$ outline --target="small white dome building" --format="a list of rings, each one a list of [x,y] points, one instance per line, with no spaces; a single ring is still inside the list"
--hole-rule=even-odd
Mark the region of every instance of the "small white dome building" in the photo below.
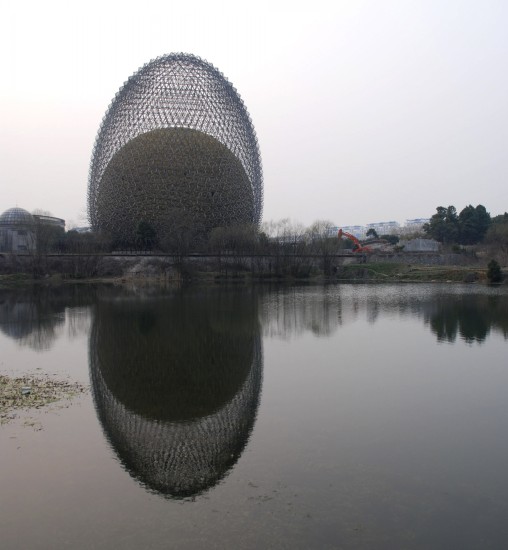
[[[0,216],[0,253],[3,252],[19,254],[28,253],[37,249],[37,243],[38,239],[40,248],[41,242],[47,240],[50,231],[65,231],[65,220],[48,215],[42,214],[31,214],[27,210],[17,207],[6,210]]]
[[[0,252],[8,252],[19,253],[28,252],[34,250],[36,245],[35,230],[35,219],[29,212],[19,207],[15,207],[7,210],[0,215]]]

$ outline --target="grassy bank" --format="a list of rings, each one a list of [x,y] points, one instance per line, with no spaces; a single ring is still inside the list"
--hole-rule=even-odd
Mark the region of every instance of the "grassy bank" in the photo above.
[[[354,264],[343,266],[338,269],[337,280],[390,282],[487,282],[486,269],[484,268],[461,266],[439,266],[415,265],[399,263],[375,263],[371,264]]]

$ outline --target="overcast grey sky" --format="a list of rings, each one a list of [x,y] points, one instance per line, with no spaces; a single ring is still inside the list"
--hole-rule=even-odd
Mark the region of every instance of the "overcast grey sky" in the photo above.
[[[501,0],[347,0],[302,2],[178,1],[18,1],[0,0],[0,212],[15,205],[31,210],[40,208],[77,223],[85,211],[89,161],[99,124],[114,95],[129,76],[150,59],[170,52],[186,52],[201,56],[222,71],[240,93],[255,125],[262,157],[264,177],[264,220],[288,217],[308,224],[317,219],[328,219],[339,225],[345,225],[431,216],[438,205],[454,204],[459,210],[468,204],[483,203],[493,216],[508,209],[508,2]]]

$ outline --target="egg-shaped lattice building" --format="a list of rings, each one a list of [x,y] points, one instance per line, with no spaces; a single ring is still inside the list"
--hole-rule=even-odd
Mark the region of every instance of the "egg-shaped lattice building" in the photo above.
[[[127,242],[134,239],[142,223],[151,225],[159,239],[171,232],[183,220],[206,234],[215,227],[242,224],[259,224],[262,210],[262,171],[256,134],[244,104],[233,85],[211,64],[193,55],[178,53],[160,57],[146,64],[125,82],[112,102],[101,124],[93,152],[90,169],[88,195],[89,216],[92,228]]]

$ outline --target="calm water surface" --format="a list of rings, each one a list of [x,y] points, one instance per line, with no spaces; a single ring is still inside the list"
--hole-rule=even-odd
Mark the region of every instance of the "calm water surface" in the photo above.
[[[108,548],[249,548],[503,549],[508,538],[508,292],[498,287],[438,285],[341,285],[325,287],[163,290],[158,288],[71,287],[24,292],[0,292],[0,373],[46,373],[90,385],[90,392],[68,407],[26,412],[0,429],[0,546],[5,549]],[[38,419],[43,430],[22,426],[25,417]]]

